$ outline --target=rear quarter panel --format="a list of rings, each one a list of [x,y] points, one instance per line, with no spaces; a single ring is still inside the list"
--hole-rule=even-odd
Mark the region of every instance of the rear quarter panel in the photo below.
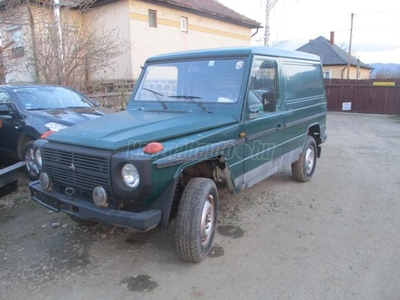
[[[325,133],[326,121],[326,113],[327,105],[323,78],[321,64],[315,61],[297,61],[285,59],[281,63],[281,86],[284,105],[284,134],[283,138],[284,142],[284,152],[286,153],[295,149],[302,147],[306,136],[310,127],[315,126],[320,128],[320,134],[322,137]]]

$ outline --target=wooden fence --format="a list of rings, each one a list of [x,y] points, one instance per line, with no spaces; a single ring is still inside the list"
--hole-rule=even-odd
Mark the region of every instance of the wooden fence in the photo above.
[[[333,111],[344,111],[362,113],[400,115],[400,79],[368,80],[353,80],[327,79],[325,81],[328,105],[328,110]]]

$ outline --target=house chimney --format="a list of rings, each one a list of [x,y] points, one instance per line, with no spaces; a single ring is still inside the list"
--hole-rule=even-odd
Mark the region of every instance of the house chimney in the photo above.
[[[332,31],[330,33],[330,43],[333,47],[334,43],[334,37],[335,33],[336,32]]]

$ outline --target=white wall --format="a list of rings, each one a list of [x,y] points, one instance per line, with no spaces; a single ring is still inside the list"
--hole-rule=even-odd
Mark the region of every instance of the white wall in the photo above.
[[[132,79],[132,73],[130,61],[130,43],[129,10],[129,5],[128,0],[120,0],[93,8],[90,12],[85,15],[83,24],[86,26],[92,26],[95,24],[98,26],[103,26],[107,30],[111,30],[115,28],[119,28],[119,37],[126,42],[126,51],[121,55],[111,60],[110,62],[114,62],[111,66],[102,70],[89,74],[89,78],[91,81],[104,80],[128,80]],[[93,24],[93,19],[97,20]]]
[[[10,18],[10,12],[6,11],[0,11],[0,19],[7,20],[7,24],[2,24],[0,21],[0,32],[2,40],[2,44],[5,49],[3,51],[3,61],[5,73],[5,83],[10,83],[33,82],[34,80],[32,75],[34,70],[27,67],[27,59],[32,50],[31,31],[28,20],[28,6],[21,6],[12,12],[12,18]],[[16,32],[19,32],[21,40],[19,42],[24,48],[24,56],[13,58],[12,55],[12,45],[10,45]]]
[[[206,48],[211,48],[237,46],[249,46],[251,42],[251,30],[248,28],[209,18],[191,13],[149,3],[140,1],[130,0],[130,21],[132,50],[131,55],[131,61],[134,78],[137,78],[140,72],[140,67],[149,56],[165,53]],[[148,14],[149,9],[157,11],[157,28],[149,27]],[[188,18],[188,32],[181,31],[180,21],[182,16]]]

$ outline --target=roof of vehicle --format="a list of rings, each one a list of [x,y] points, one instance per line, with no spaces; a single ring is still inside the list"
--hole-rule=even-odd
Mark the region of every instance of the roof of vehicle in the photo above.
[[[275,57],[295,58],[300,59],[315,61],[320,61],[320,57],[316,55],[298,51],[294,51],[286,50],[275,48],[267,47],[256,46],[252,47],[236,47],[226,48],[204,49],[181,52],[171,53],[154,56],[147,59],[148,63],[160,61],[174,60],[185,59],[190,59],[200,57],[205,58],[210,57],[230,57],[249,56],[253,54],[263,55]]]

